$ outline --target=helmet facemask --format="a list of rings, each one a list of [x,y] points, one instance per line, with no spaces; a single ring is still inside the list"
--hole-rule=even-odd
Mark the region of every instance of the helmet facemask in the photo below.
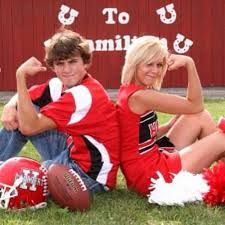
[[[18,192],[16,188],[23,182],[23,177],[22,175],[17,178],[16,178],[14,183],[13,186],[10,186],[6,184],[0,183],[0,208],[2,208],[7,209],[9,204],[10,199],[14,197],[18,196]]]

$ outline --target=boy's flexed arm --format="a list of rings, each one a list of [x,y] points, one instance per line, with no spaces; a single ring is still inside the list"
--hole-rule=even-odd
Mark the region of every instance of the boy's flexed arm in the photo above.
[[[33,106],[30,96],[27,89],[26,80],[28,76],[34,76],[40,72],[42,72],[46,71],[46,67],[42,66],[42,63],[35,58],[36,57],[31,57],[26,61],[17,69],[16,76],[17,85],[18,101],[18,114],[19,128],[22,133],[26,135],[32,135],[46,130],[51,129],[56,127],[56,124],[50,119],[39,113],[37,113]]]

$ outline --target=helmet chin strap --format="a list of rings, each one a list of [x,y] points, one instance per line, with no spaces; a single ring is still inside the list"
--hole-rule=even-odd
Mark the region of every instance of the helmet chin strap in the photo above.
[[[16,209],[18,211],[25,211],[27,209],[33,210],[42,209],[46,207],[47,206],[47,202],[42,202],[37,204],[33,206],[31,206],[26,208]]]
[[[0,189],[0,208],[4,208],[4,209],[8,208],[8,203],[9,205],[10,198],[14,197],[18,195],[18,193],[16,189],[23,181],[23,177],[22,175],[18,177],[15,181],[13,185],[14,186],[10,186],[0,183],[0,184],[2,187]]]
[[[28,208],[33,210],[45,208],[47,206],[47,202],[42,202],[40,203],[35,205]]]

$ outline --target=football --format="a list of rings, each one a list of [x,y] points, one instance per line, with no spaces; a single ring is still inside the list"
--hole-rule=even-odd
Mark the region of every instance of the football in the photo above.
[[[85,211],[90,208],[91,200],[91,194],[80,177],[76,172],[64,165],[58,164],[52,164],[49,168],[47,173],[48,181],[49,193],[53,200],[63,208],[67,208],[73,211]]]

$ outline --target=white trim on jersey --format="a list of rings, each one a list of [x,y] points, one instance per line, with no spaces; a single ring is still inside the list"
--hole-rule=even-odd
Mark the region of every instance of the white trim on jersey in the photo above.
[[[68,124],[72,124],[78,122],[84,118],[89,111],[91,107],[92,103],[92,96],[89,90],[86,86],[83,85],[79,85],[67,90],[66,91],[66,92],[70,92],[72,95],[74,99],[76,107],[75,106],[75,111],[71,116],[70,120],[68,123]]]
[[[144,118],[144,116],[145,118],[146,116],[147,118],[144,120],[140,120],[140,123],[143,123],[155,117],[155,115],[154,111],[151,111],[149,112],[145,114],[140,116],[140,119],[143,119]],[[150,115],[151,113],[152,114],[151,117]],[[150,118],[149,116],[148,118],[147,115],[150,116]]]
[[[84,135],[99,151],[101,155],[103,164],[102,163],[102,167],[96,179],[96,181],[97,181],[102,184],[106,184],[107,183],[107,179],[108,175],[111,170],[112,166],[112,162],[111,164],[110,159],[108,152],[103,144],[99,142],[92,137],[88,135]]]
[[[148,115],[149,114],[150,114],[154,112],[153,110],[149,111],[146,113],[140,116],[143,117],[144,117]]]
[[[61,96],[62,90],[63,85],[59,78],[55,77],[56,78],[52,78],[49,82],[50,95],[51,97],[53,102],[57,101]]]

